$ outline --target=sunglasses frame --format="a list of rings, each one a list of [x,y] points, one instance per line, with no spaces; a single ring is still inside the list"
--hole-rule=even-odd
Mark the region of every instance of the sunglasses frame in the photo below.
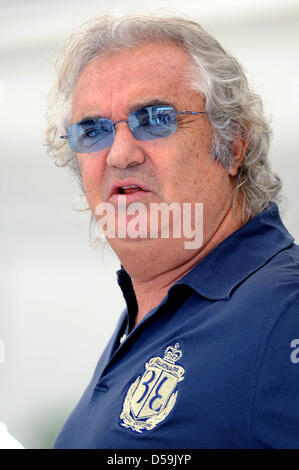
[[[207,112],[201,111],[194,111],[186,110],[177,112],[173,106],[170,106],[166,105],[163,107],[166,107],[175,112],[176,116],[181,114],[186,115],[192,115],[207,114]],[[105,120],[110,122],[114,129],[113,138],[115,134],[115,128],[116,124],[123,123],[127,123],[131,122],[130,119],[126,120],[122,120],[114,122],[107,118],[96,118],[99,119],[105,119]],[[130,113],[129,117],[133,114],[144,109],[149,108],[158,108],[164,106],[162,105],[158,105],[154,106],[146,106]],[[100,150],[104,150],[105,148],[109,148],[112,144],[101,149],[90,151],[92,152],[81,152],[75,151],[72,149],[75,153],[92,153]],[[71,134],[68,134],[60,136],[61,139],[67,139],[69,140],[72,136]],[[153,139],[136,139],[139,140],[154,140],[165,137],[165,136],[160,136],[156,135]],[[83,120],[76,123],[72,124],[73,125],[77,125],[84,122],[84,120]],[[135,138],[136,138],[133,133],[131,129],[130,129],[134,137]],[[175,132],[175,131],[170,134],[166,135],[170,135]]]

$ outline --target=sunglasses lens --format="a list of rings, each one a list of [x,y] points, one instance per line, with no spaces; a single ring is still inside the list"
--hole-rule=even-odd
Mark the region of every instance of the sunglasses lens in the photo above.
[[[175,109],[171,106],[165,106],[161,105],[159,106],[145,107],[130,114],[128,122],[131,131],[134,137],[138,140],[152,140],[169,136],[175,132],[177,128],[177,119]],[[89,153],[101,150],[110,147],[113,143],[115,131],[113,123],[111,120],[103,118],[97,118],[93,119],[88,119],[75,124],[70,125],[67,129],[67,134],[72,151],[76,153]]]
[[[72,150],[76,153],[89,153],[104,149],[112,145],[114,137],[114,128],[111,120],[99,118],[101,119],[93,119],[82,121],[78,123],[70,125],[67,129],[67,133],[69,137],[69,142]]]
[[[129,126],[134,136],[138,140],[152,140],[168,136],[175,132],[177,128],[177,123],[176,112],[174,108],[170,106],[153,106],[151,107],[145,107],[130,114],[129,119]]]

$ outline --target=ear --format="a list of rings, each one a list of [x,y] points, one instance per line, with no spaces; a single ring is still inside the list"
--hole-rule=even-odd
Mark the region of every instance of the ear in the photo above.
[[[232,162],[228,170],[229,175],[232,176],[236,176],[238,172],[238,170],[243,160],[246,151],[248,146],[248,139],[242,139],[240,135],[236,135],[232,143]]]

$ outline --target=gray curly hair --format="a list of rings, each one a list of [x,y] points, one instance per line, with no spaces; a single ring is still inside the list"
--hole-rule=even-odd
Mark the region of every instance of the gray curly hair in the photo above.
[[[133,15],[115,18],[106,15],[89,21],[71,35],[65,46],[64,52],[58,62],[58,79],[50,95],[50,110],[47,115],[48,125],[46,132],[46,143],[49,155],[54,158],[57,166],[68,166],[78,179],[84,195],[84,190],[76,158],[66,141],[59,139],[60,134],[66,134],[66,127],[71,123],[71,104],[73,92],[77,81],[84,67],[96,56],[107,56],[139,45],[144,42],[155,41],[174,42],[184,49],[190,57],[192,66],[186,77],[192,88],[202,93],[205,98],[205,108],[214,131],[212,151],[212,158],[228,168],[233,160],[231,148],[233,139],[237,135],[248,142],[245,155],[236,177],[234,206],[237,200],[237,195],[241,190],[243,197],[243,221],[248,220],[267,207],[270,201],[278,201],[278,193],[281,188],[280,178],[272,172],[267,158],[271,134],[269,124],[264,116],[261,98],[249,88],[247,79],[239,62],[232,56],[207,32],[195,21],[181,17]]]

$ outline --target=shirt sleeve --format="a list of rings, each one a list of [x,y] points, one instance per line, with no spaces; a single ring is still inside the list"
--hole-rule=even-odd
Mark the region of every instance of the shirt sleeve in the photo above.
[[[273,329],[265,349],[263,360],[258,374],[252,419],[252,434],[256,448],[293,449],[299,449],[299,298],[286,310],[277,322]]]

